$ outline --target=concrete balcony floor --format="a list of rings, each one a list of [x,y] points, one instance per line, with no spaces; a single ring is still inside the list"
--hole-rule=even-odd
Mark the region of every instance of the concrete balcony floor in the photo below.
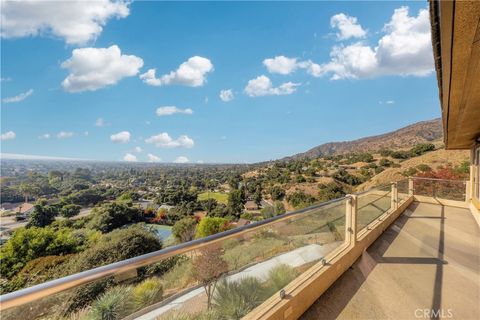
[[[469,210],[465,209],[415,202],[380,236],[354,264],[351,268],[340,277],[304,314],[301,319],[431,319],[480,319],[480,229]]]

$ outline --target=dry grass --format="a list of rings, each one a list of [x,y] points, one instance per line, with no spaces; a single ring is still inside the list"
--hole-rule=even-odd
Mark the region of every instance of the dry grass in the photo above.
[[[375,176],[373,178],[357,187],[358,191],[366,190],[376,185],[387,183],[404,179],[407,178],[401,174],[409,168],[415,167],[421,164],[425,164],[429,166],[434,170],[438,167],[450,164],[454,166],[458,166],[463,162],[469,160],[469,151],[463,150],[449,150],[442,149],[430,152],[429,152],[421,156],[409,159],[399,163],[402,166],[398,168],[391,168],[387,169]]]

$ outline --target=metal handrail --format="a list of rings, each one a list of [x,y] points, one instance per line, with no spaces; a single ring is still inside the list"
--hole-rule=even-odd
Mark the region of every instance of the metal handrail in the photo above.
[[[419,177],[413,176],[412,179],[425,180],[441,181],[454,182],[460,182],[465,183],[469,180],[463,180],[447,179],[433,178],[423,177]]]
[[[40,284],[6,294],[0,296],[0,309],[4,310],[21,305],[70,289],[110,276],[120,274],[166,259],[175,255],[182,254],[189,251],[203,248],[208,245],[258,228],[267,225],[299,215],[345,200],[350,199],[351,195],[346,196],[321,203],[315,205],[249,224],[244,226],[219,233],[203,238],[183,243],[139,256],[106,265]],[[362,195],[380,187],[385,187],[391,184],[383,184],[364,191],[352,195]]]
[[[223,239],[232,237],[263,226],[314,210],[351,198],[351,196],[345,196],[295,211],[256,222],[237,228],[229,230],[203,238],[183,243],[146,254],[99,267],[47,282],[6,294],[0,296],[0,308],[3,310],[22,305],[84,284],[90,283],[96,280],[122,273],[163,260],[172,256],[185,253],[192,250],[199,249]]]

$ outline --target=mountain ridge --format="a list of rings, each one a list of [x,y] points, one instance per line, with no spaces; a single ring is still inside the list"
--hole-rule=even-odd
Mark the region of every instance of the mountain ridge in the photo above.
[[[421,121],[393,131],[377,135],[365,137],[348,141],[330,142],[319,145],[310,149],[305,152],[295,154],[291,156],[284,157],[279,161],[286,161],[306,158],[311,159],[327,156],[359,152],[374,152],[383,149],[399,149],[410,148],[417,144],[424,143],[441,142],[439,141],[443,136],[443,132],[441,118],[431,120]]]

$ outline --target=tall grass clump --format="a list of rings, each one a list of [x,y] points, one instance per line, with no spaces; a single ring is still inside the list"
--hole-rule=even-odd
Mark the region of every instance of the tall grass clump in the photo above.
[[[259,280],[252,277],[247,277],[237,281],[230,281],[223,279],[217,286],[213,300],[214,310],[218,312],[219,316],[219,319],[239,319],[243,317],[260,304],[268,297],[268,293]]]
[[[293,268],[289,266],[284,264],[280,264],[270,270],[268,275],[267,286],[269,287],[271,295],[285,287],[289,283],[298,276],[298,271]]]
[[[133,294],[133,290],[131,286],[117,286],[108,290],[92,303],[91,308],[86,318],[91,319],[114,320],[121,319],[130,314],[130,312],[134,310]]]

